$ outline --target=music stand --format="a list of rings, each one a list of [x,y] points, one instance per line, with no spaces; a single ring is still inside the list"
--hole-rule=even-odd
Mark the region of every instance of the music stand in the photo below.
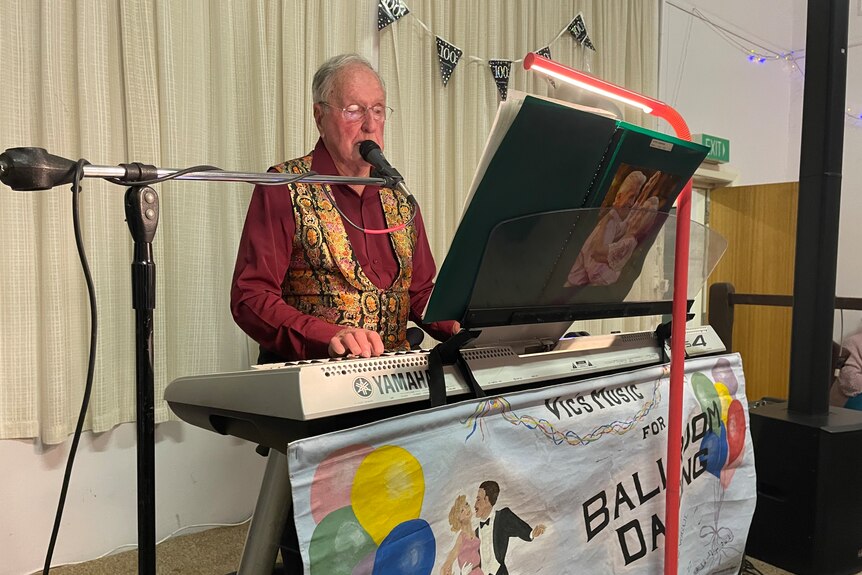
[[[673,248],[676,243],[677,219],[666,211],[630,210],[629,216],[637,221],[651,221],[650,225],[614,273],[596,262],[589,264],[600,282],[617,277],[608,283],[590,283],[589,274],[584,272],[583,262],[590,259],[594,234],[600,234],[604,220],[617,217],[612,207],[540,212],[504,220],[492,228],[484,244],[477,247],[481,254],[464,313],[459,318],[467,335],[439,344],[429,357],[431,405],[441,405],[444,401],[442,365],[456,365],[468,383],[473,379],[466,364],[460,360],[459,348],[494,342],[511,344],[513,348],[528,351],[550,351],[570,328],[572,322],[581,320],[661,315],[663,319],[656,328],[657,341],[662,348],[671,332],[670,322],[663,322],[673,311],[672,286],[675,272]],[[725,251],[728,242],[705,226],[694,224],[691,230],[690,286],[686,303],[689,310],[696,294]],[[428,308],[438,299],[452,305],[452,299],[464,291],[462,286],[441,282],[435,286]],[[446,261],[462,258],[467,262],[474,259],[450,250]]]

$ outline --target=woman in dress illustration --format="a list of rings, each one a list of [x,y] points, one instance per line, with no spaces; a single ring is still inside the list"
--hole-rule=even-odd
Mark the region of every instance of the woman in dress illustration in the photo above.
[[[637,202],[647,178],[641,171],[633,171],[628,174],[619,187],[611,205],[589,236],[570,271],[564,287],[570,287],[588,285],[609,285],[615,282],[619,277],[622,266],[636,247],[637,242],[628,240],[620,242],[626,235],[628,227],[627,218]]]
[[[472,525],[473,513],[472,507],[467,502],[466,496],[462,494],[457,496],[448,516],[448,520],[452,531],[457,533],[454,545],[448,554],[441,569],[441,575],[453,575],[453,565],[457,562],[461,575],[482,575],[480,564],[479,539],[475,532],[476,528]]]
[[[660,196],[665,190],[661,187],[663,172],[655,172],[646,182],[643,186],[640,193],[626,219],[626,235],[632,235],[638,242],[648,235],[655,221],[661,206]]]

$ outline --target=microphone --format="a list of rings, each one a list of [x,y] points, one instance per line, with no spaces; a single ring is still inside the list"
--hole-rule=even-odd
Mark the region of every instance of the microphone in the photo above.
[[[417,203],[413,195],[404,183],[404,178],[388,161],[377,143],[371,140],[364,140],[359,145],[360,156],[375,169],[383,178],[387,180],[386,186],[394,187],[406,195],[408,201],[415,207]]]
[[[47,190],[62,184],[71,183],[74,179],[77,162],[49,154],[44,148],[28,147],[8,148],[0,157],[0,181],[17,191],[28,191]]]

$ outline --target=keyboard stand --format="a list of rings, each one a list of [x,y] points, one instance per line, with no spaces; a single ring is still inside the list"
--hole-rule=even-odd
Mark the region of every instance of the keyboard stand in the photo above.
[[[267,465],[238,568],[237,575],[271,575],[276,561],[282,532],[285,526],[292,507],[290,486],[286,454],[274,449],[269,449]]]

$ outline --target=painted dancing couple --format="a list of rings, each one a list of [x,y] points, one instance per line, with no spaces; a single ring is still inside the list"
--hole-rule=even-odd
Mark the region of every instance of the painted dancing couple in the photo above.
[[[493,481],[484,481],[478,488],[475,504],[471,510],[465,495],[458,495],[448,517],[451,530],[457,533],[455,543],[445,559],[440,575],[453,575],[453,565],[458,564],[461,575],[509,575],[505,562],[510,538],[516,537],[526,541],[531,541],[545,532],[545,526],[540,524],[532,528],[507,507],[498,510],[494,510],[500,491],[499,485]],[[473,525],[473,512],[480,523]]]

